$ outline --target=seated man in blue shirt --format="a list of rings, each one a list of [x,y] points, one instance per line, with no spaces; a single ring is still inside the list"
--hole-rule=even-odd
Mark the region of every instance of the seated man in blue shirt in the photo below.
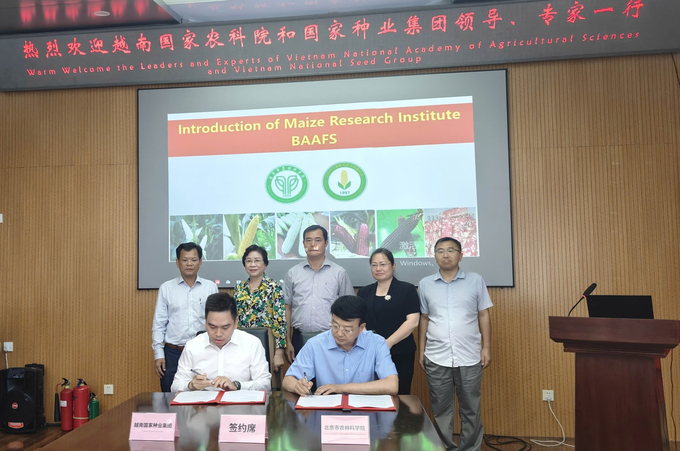
[[[310,339],[301,350],[286,374],[282,385],[283,389],[304,396],[308,395],[312,386],[311,379],[316,378],[318,388],[315,395],[324,395],[337,393],[364,394],[385,394],[396,395],[398,391],[398,378],[396,368],[391,358],[390,351],[383,337],[365,330],[365,321],[367,313],[367,306],[364,300],[356,296],[346,295],[338,298],[331,306],[331,320],[330,329]]]

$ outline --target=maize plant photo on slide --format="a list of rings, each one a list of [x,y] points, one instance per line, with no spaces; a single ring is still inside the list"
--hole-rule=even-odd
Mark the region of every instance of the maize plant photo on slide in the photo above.
[[[249,213],[247,214],[228,214],[224,215],[224,250],[225,260],[241,260],[245,251],[250,245],[255,244],[260,246],[266,249],[268,258],[275,259],[275,213]]]
[[[176,257],[176,247],[183,243],[189,242],[193,242],[200,245],[203,250],[203,260],[223,260],[222,231],[222,214],[216,215],[196,215],[170,216],[170,244],[169,255],[170,261],[175,261]]]
[[[331,254],[335,257],[339,258],[368,257],[375,248],[376,235],[375,232],[375,210],[358,210],[356,211],[349,211],[331,212],[331,227],[330,231],[331,237]]]
[[[475,207],[458,207],[460,208],[436,209],[426,209],[424,212],[424,223],[426,254],[429,258],[434,256],[434,245],[439,238],[447,236],[457,239],[462,245],[462,255],[468,257],[474,257],[479,256],[478,241],[478,230]]]
[[[277,258],[282,259],[295,259],[306,258],[306,252],[304,246],[303,232],[308,227],[315,224],[323,226],[328,231],[329,221],[328,212],[299,212],[297,213],[278,213],[276,223],[277,245]]]
[[[378,237],[378,245],[391,251],[395,257],[425,257],[424,242],[423,219],[423,209],[409,209],[407,210],[378,210],[377,215]]]

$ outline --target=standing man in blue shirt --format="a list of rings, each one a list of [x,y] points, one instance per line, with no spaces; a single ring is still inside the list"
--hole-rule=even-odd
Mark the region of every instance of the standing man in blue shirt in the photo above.
[[[316,378],[317,386],[316,395],[340,394],[344,393],[357,394],[385,394],[396,395],[398,391],[398,375],[387,345],[384,338],[365,329],[367,306],[363,299],[352,295],[340,296],[332,305],[330,312],[332,316],[329,330],[308,340],[287,372],[282,385],[283,389],[304,396],[309,395],[312,385],[311,379]]]
[[[187,341],[195,337],[198,331],[205,331],[205,304],[209,295],[218,292],[216,284],[197,275],[202,263],[202,247],[192,242],[180,244],[176,249],[176,264],[180,272],[180,276],[162,284],[159,290],[152,329],[152,346],[154,351],[155,371],[160,379],[161,391],[170,392],[181,354]]]
[[[326,258],[326,251],[328,244],[328,231],[320,225],[315,224],[306,228],[303,233],[303,242],[307,257],[307,261],[300,263],[289,270],[285,277],[283,289],[284,293],[286,321],[288,326],[287,339],[286,357],[291,364],[302,346],[301,332],[316,333],[328,330],[331,317],[330,306],[339,296],[356,294],[345,269]]]
[[[435,258],[440,270],[434,275],[423,278],[419,284],[421,311],[419,326],[419,364],[426,371],[436,428],[448,450],[480,451],[483,439],[483,428],[481,420],[481,386],[482,370],[491,363],[491,328],[489,310],[493,305],[483,278],[478,274],[464,271],[458,267],[462,257],[460,242],[450,237],[442,237],[435,244]],[[458,397],[461,422],[460,448],[452,441],[454,410],[454,394]]]

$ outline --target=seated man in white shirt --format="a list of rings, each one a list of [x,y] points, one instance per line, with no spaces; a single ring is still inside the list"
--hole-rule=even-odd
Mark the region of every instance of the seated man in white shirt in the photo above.
[[[234,299],[228,293],[216,293],[208,297],[205,308],[206,327],[207,333],[201,334],[187,342],[180,358],[172,386],[172,392],[207,389],[212,390],[222,389],[227,390],[260,390],[271,391],[271,376],[264,349],[260,340],[246,332],[237,330],[237,307]]]

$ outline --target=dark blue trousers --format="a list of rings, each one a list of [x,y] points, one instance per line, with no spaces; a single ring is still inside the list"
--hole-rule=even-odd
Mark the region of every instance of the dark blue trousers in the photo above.
[[[179,358],[180,358],[182,351],[177,350],[170,347],[166,345],[164,348],[166,365],[166,369],[164,375],[160,380],[161,390],[163,392],[170,392],[173,381],[177,370]]]

